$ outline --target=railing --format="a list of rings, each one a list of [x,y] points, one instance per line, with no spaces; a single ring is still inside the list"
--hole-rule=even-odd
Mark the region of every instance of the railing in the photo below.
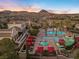
[[[22,33],[15,42],[18,43],[17,47],[15,48],[19,50],[17,51],[21,50],[22,47],[25,43],[26,38],[28,37],[28,33],[26,29],[24,29]]]
[[[27,36],[27,31],[26,31],[23,36],[22,36],[18,42],[19,42],[18,47],[19,48],[23,45],[28,35]]]
[[[23,33],[20,35],[16,41],[17,43],[21,38],[24,34],[25,34],[26,30],[24,29]]]

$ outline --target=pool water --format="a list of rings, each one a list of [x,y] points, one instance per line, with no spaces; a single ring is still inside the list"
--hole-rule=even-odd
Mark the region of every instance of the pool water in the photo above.
[[[53,42],[58,42],[59,41],[59,37],[55,36],[55,37],[44,36],[43,39],[47,40],[51,39],[55,41]]]
[[[49,39],[51,37],[45,36],[44,35],[43,39]]]
[[[57,42],[59,41],[59,37],[55,36],[55,37],[44,36],[43,39],[49,40],[50,39],[55,40],[53,41]]]
[[[43,39],[50,40],[50,39],[54,40],[55,43],[58,43],[59,42],[59,38],[60,40],[61,38],[65,40],[65,46],[72,46],[73,45],[75,41],[74,42],[74,37],[73,36],[71,37],[67,37],[65,36],[64,38],[64,36],[60,38],[61,37],[55,36],[43,36]],[[67,34],[65,32],[61,31],[56,32],[50,31],[48,31],[47,34],[50,35],[55,34],[62,35]],[[49,44],[46,42],[43,42],[39,43],[43,46],[45,46]]]
[[[40,42],[40,45],[43,46],[48,46],[48,42]]]
[[[54,34],[58,34],[62,35],[66,33],[65,32],[59,31],[58,32],[48,31],[47,34],[52,34],[50,35]]]
[[[56,32],[47,32],[47,34],[56,34]]]
[[[59,41],[59,38],[57,37],[53,37],[53,39],[55,43]]]

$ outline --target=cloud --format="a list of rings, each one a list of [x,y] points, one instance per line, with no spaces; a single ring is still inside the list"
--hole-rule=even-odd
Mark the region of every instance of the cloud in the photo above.
[[[17,11],[26,11],[33,12],[37,12],[41,10],[41,7],[40,6],[36,4],[28,6],[27,5],[25,6],[20,5],[16,2],[15,2],[12,0],[0,0],[0,11],[6,10]],[[50,12],[61,14],[62,13],[67,13],[65,14],[70,13],[79,13],[79,9],[74,10],[75,8],[72,10],[52,10],[54,11],[51,10]],[[19,1],[20,0],[18,0],[18,1]]]
[[[36,5],[34,5],[26,7],[26,10],[30,12],[37,12],[41,10],[41,8],[40,7]]]
[[[67,13],[75,14],[73,13],[79,13],[79,9],[75,9],[77,10],[71,10]]]
[[[40,10],[40,7],[36,5],[27,6],[23,6],[18,4],[17,3],[12,1],[13,0],[4,0],[4,2],[0,2],[0,11],[5,10],[18,11],[27,11],[32,12],[36,12]]]
[[[6,1],[0,3],[0,10],[11,10],[15,11],[20,10],[24,10],[22,8],[15,3],[12,2],[8,0],[4,0]]]
[[[79,10],[78,9],[74,10],[73,8],[73,10],[69,9],[70,10],[49,10],[47,11],[51,13],[62,14],[72,14],[79,13]]]

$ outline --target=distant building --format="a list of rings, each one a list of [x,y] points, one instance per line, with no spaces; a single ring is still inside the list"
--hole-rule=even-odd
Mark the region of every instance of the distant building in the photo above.
[[[20,30],[20,28],[16,27],[14,27],[10,29],[0,29],[0,40],[4,38],[7,38],[14,39],[14,40],[18,38],[18,33]]]
[[[79,24],[77,24],[76,23],[75,28],[79,29]]]
[[[26,26],[26,22],[25,21],[21,21],[15,20],[17,21],[10,21],[8,24],[8,29],[11,29],[13,27],[17,27],[21,29],[22,31]]]
[[[0,29],[0,40],[4,38],[8,38],[12,39],[12,31],[8,29]]]
[[[12,21],[8,23],[8,29],[0,29],[0,40],[4,38],[9,38],[15,40],[18,38],[19,34],[17,33],[22,32],[24,31],[22,30],[24,30],[26,26],[25,22],[21,21]]]

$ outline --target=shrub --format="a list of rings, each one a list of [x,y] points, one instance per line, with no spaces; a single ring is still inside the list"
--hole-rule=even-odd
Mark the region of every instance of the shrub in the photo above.
[[[16,53],[15,49],[15,45],[12,40],[8,39],[10,38],[5,38],[1,40],[0,41],[0,59],[18,59],[17,53]]]
[[[37,36],[37,35],[39,31],[39,29],[30,29],[29,32],[31,35],[36,36]]]

